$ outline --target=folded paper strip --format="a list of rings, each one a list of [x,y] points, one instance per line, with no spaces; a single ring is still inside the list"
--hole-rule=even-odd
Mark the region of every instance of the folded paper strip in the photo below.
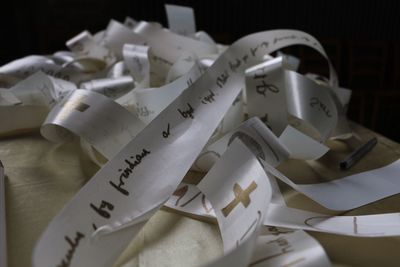
[[[68,41],[67,45],[71,52],[62,51],[49,56],[28,56],[0,67],[0,106],[0,136],[12,136],[40,129],[41,135],[58,145],[45,144],[49,147],[61,147],[68,159],[80,153],[84,169],[88,166],[99,170],[85,184],[77,179],[69,196],[59,196],[59,205],[66,204],[44,229],[33,250],[32,266],[112,266],[132,239],[144,238],[143,232],[150,231],[149,235],[157,235],[149,225],[158,215],[161,207],[201,220],[217,222],[221,234],[224,256],[216,254],[211,262],[197,261],[206,266],[297,266],[331,266],[330,260],[323,247],[303,230],[364,238],[400,235],[398,213],[357,216],[343,216],[334,214],[369,204],[400,192],[400,183],[397,177],[400,166],[397,153],[389,152],[380,142],[366,158],[381,155],[381,159],[368,167],[361,163],[346,171],[339,170],[339,163],[360,141],[344,115],[351,91],[340,88],[334,68],[320,43],[309,34],[294,30],[273,30],[248,35],[228,46],[218,44],[204,32],[195,32],[194,14],[191,8],[167,5],[170,29],[164,29],[160,24],[128,19],[124,24],[112,20],[104,31],[92,35],[85,31]],[[328,61],[330,76],[327,82],[297,73],[298,59],[280,52],[273,58],[272,53],[290,45],[305,45],[319,52]],[[66,169],[77,177],[83,175],[75,159],[74,165],[62,165],[63,159],[54,158],[60,172]],[[195,172],[205,174],[200,181],[182,182],[183,177],[193,176]],[[1,156],[14,155],[5,148],[10,140],[0,143]],[[10,184],[15,173],[16,165],[10,164]],[[38,167],[47,165],[45,161],[33,161]],[[41,183],[64,183],[60,180],[35,182]],[[294,201],[287,192],[298,192]],[[41,150],[42,155],[56,153]],[[47,142],[36,135],[37,142]],[[7,249],[2,238],[2,251]],[[189,262],[174,260],[187,266]]]

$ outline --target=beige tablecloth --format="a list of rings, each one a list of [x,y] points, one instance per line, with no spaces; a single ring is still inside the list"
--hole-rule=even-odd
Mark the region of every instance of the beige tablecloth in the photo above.
[[[6,177],[7,226],[9,267],[24,267],[31,266],[31,254],[35,243],[48,223],[89,178],[97,168],[81,152],[79,141],[67,144],[52,144],[36,133],[0,140],[0,159],[4,162]],[[154,215],[119,259],[115,266],[198,266],[222,254],[222,243],[217,225],[196,220],[166,211],[161,210]],[[280,168],[296,181],[304,183],[326,180],[385,165],[400,157],[400,145],[378,135],[379,143],[366,157],[349,172],[338,171],[338,160],[349,151],[349,146],[337,141],[329,143],[334,150],[317,162],[309,162],[289,161]],[[311,233],[322,245],[336,266],[396,266],[400,264],[400,238],[358,238],[319,233]],[[390,212],[399,212],[400,195],[396,195],[346,213],[349,214],[366,214]],[[304,196],[292,190],[285,185],[280,185],[289,206],[331,213]],[[376,134],[358,125],[353,125],[354,130],[364,141]]]

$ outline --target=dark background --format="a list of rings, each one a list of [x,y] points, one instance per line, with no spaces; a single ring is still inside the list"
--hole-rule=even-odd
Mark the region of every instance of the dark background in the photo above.
[[[400,142],[399,110],[400,90],[400,1],[329,1],[325,0],[295,1],[284,0],[266,1],[169,1],[168,3],[192,6],[196,14],[197,29],[206,31],[219,42],[228,44],[249,33],[271,29],[296,29],[308,32],[321,41],[338,72],[341,86],[353,89],[353,95],[349,111],[349,118]],[[2,6],[0,20],[1,43],[0,48],[0,65],[4,64],[14,59],[31,54],[45,54],[65,49],[65,41],[85,29],[93,33],[106,27],[110,18],[123,21],[126,15],[138,20],[158,21],[167,26],[163,1],[145,0],[136,1],[74,0],[48,0],[27,2],[19,1],[8,2],[7,7]],[[323,58],[309,49],[301,46],[285,50],[302,58],[301,72],[314,72],[327,75],[327,65]]]

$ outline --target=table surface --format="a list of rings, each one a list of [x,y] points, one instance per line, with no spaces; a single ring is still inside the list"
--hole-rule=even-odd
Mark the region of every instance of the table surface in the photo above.
[[[37,133],[4,139],[0,139],[0,158],[5,166],[6,182],[7,230],[9,267],[22,267],[31,266],[31,254],[35,243],[50,221],[92,175],[97,169],[81,150],[79,141],[66,144],[54,144],[44,139]],[[115,265],[119,267],[148,266],[199,266],[221,255],[223,251],[220,234],[217,225],[192,219],[169,211],[159,210],[149,221],[125,251]],[[291,160],[280,166],[280,170],[299,183],[312,183],[335,179],[352,174],[384,166],[400,158],[400,145],[353,122],[352,129],[364,142],[374,136],[378,138],[377,146],[349,171],[339,171],[338,162],[356,146],[357,142],[328,141],[328,145],[333,149],[320,160],[309,162]],[[400,238],[393,237],[377,238],[356,238],[323,233],[308,232],[321,243],[335,266],[393,266],[400,261]],[[355,215],[394,212],[400,212],[398,205],[400,198],[399,194],[347,212],[346,215]],[[303,195],[294,191],[284,184],[279,184],[288,206],[333,214],[337,214],[322,207]]]

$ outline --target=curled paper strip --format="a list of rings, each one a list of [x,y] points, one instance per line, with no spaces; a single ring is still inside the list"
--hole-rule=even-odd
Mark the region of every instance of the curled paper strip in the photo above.
[[[236,248],[236,255],[238,250],[244,250],[241,246],[251,246],[250,242],[254,239],[254,235],[265,219],[271,197],[271,190],[268,176],[263,170],[256,157],[245,146],[241,141],[236,140],[227,150],[221,159],[201,181],[198,188],[209,198],[220,227],[225,252],[228,254],[222,258],[219,266],[229,266],[225,259],[229,256],[229,252]],[[275,235],[260,235],[257,239],[254,253],[243,253],[239,262],[234,266],[245,266],[244,264],[238,265],[242,261],[251,257],[250,266],[276,266],[301,261],[300,266],[331,266],[330,262],[321,246],[317,242],[302,231]],[[203,207],[206,207],[207,200],[202,200]],[[211,210],[204,210],[209,214]],[[242,188],[243,184],[249,185]],[[181,205],[185,207],[187,202]],[[189,200],[193,202],[193,197]],[[237,166],[233,168],[228,166]]]
[[[30,56],[0,67],[0,82],[6,89],[0,89],[0,118],[7,123],[0,125],[0,135],[7,135],[39,128],[43,137],[55,142],[65,142],[77,136],[82,140],[83,148],[100,169],[51,222],[38,241],[33,254],[33,266],[111,266],[125,247],[136,235],[150,217],[165,204],[168,208],[218,222],[224,246],[224,255],[206,266],[270,266],[283,265],[310,266],[329,266],[330,262],[322,247],[302,230],[308,230],[355,236],[387,236],[399,234],[396,214],[361,216],[330,216],[286,207],[275,177],[325,207],[335,210],[351,209],[400,192],[397,176],[399,165],[398,160],[381,168],[326,182],[301,184],[284,175],[278,168],[290,159],[313,161],[319,159],[329,151],[327,139],[351,137],[345,113],[350,96],[350,91],[339,87],[335,70],[320,43],[309,34],[294,30],[276,30],[257,33],[244,37],[228,47],[217,44],[204,32],[195,32],[193,9],[168,5],[167,9],[170,31],[157,24],[128,18],[124,24],[112,20],[104,31],[93,34],[85,31],[66,42],[72,52],[58,52],[49,56]],[[275,59],[268,54],[290,45],[305,45],[314,49],[328,60],[330,79],[324,81],[312,75],[304,76],[296,72],[299,62],[291,56],[280,54]],[[197,186],[180,182],[190,169],[207,173]],[[300,230],[265,235],[263,224]],[[105,164],[95,155],[104,156]],[[387,231],[378,230],[387,225]],[[11,115],[17,120],[8,120]]]
[[[58,236],[71,236],[79,240],[79,247],[74,249],[79,252],[74,254],[72,263],[88,266],[103,266],[113,261],[120,251],[138,231],[144,220],[167,200],[191,165],[244,85],[243,71],[246,67],[259,63],[263,56],[275,50],[299,41],[320,48],[309,35],[296,31],[271,31],[251,35],[236,42],[222,55],[217,59],[213,65],[165,109],[93,177],[50,224],[35,248],[34,261],[35,266],[48,266],[61,263],[69,248]],[[109,227],[122,230],[101,236],[94,241],[89,238],[93,233]],[[215,96],[214,101],[202,103],[201,99],[209,95],[211,91]],[[281,37],[286,35],[295,37],[288,40]],[[169,129],[167,138],[161,134]],[[78,217],[72,215],[78,213],[87,215]],[[110,248],[109,243],[120,244]],[[232,66],[233,62],[239,62],[239,66]],[[126,201],[133,195],[134,201]],[[149,193],[156,184],[155,192]],[[65,219],[69,221],[68,225],[64,224]],[[156,164],[158,168],[151,168]],[[241,59],[246,56],[246,60]]]
[[[278,205],[271,204],[264,223],[268,225],[272,225],[289,228],[323,232],[342,235],[360,237],[377,237],[400,236],[400,229],[399,231],[400,221],[399,219],[400,213],[377,214],[371,215],[349,216],[334,216],[301,210],[291,208]]]
[[[158,88],[138,88],[131,92],[131,95],[124,96],[122,99],[118,100],[121,104],[126,105],[133,105],[140,119],[147,124],[149,123],[178,96],[187,88],[189,84],[198,79],[203,72],[200,64],[195,63],[185,75],[180,77],[172,82]]]
[[[62,142],[72,138],[71,132],[81,137],[92,145],[107,158],[111,158],[136,136],[144,127],[144,123],[139,120],[136,116],[113,101],[109,98],[97,93],[86,90],[75,90],[62,101],[55,106],[48,115],[41,129],[42,135],[49,140],[56,142]],[[107,128],[102,126],[107,125]]]
[[[246,144],[250,146],[257,146],[258,151],[258,155],[263,161],[267,161],[274,166],[277,166],[288,158],[293,158],[305,160],[320,158],[330,149],[304,134],[289,125],[278,139],[258,118],[254,117],[246,121],[233,130],[226,134],[215,142],[207,146],[198,157],[192,168],[197,171],[207,172],[214,163],[219,159],[231,142],[233,138],[238,137],[241,139],[247,139]]]
[[[263,267],[270,266],[322,266],[331,266],[329,259],[322,248],[316,240],[303,231],[298,230],[296,231],[288,231],[284,232],[274,231],[268,235],[260,235],[257,239],[256,247],[251,262],[249,266]]]
[[[7,97],[8,104],[0,106],[0,119],[3,122],[0,127],[0,135],[9,135],[21,132],[29,131],[32,129],[39,128],[43,122],[49,110],[53,107],[56,102],[61,100],[69,90],[73,90],[75,87],[68,87],[64,88],[65,82],[58,83],[53,79],[39,72],[26,79],[7,90],[8,98]],[[0,96],[4,99],[4,93]],[[13,116],[13,120],[8,119]],[[25,116],[30,113],[29,117]]]
[[[391,186],[399,184],[396,174],[399,170],[399,162],[398,160],[384,167],[362,173],[356,174],[332,181],[313,184],[297,184],[274,167],[288,158],[289,152],[284,153],[281,151],[287,151],[286,146],[273,135],[267,127],[258,124],[259,128],[252,128],[256,131],[252,135],[264,136],[261,141],[255,142],[260,146],[259,150],[269,153],[274,152],[272,154],[276,157],[275,162],[273,159],[264,157],[258,152],[255,153],[261,161],[266,171],[270,173],[291,187],[331,210],[346,210],[355,208],[378,200],[391,195],[399,193],[399,186]],[[220,154],[226,146],[221,138],[221,142],[213,149]],[[285,136],[282,141],[288,140]],[[342,197],[338,198],[339,194]],[[280,147],[280,150],[276,149]]]
[[[284,69],[284,59],[280,57],[260,64],[246,70],[246,84],[248,101],[253,104],[248,106],[249,115],[263,117],[276,135],[280,135],[284,130],[288,123],[289,115],[293,116],[306,122],[318,132],[318,138],[324,141],[330,136],[337,125],[337,109],[342,107],[336,105],[332,99],[328,88],[317,84],[309,79],[293,71]]]
[[[148,46],[137,45],[131,44],[124,44],[122,54],[123,52],[123,56],[124,62],[127,68],[136,81],[142,81],[149,72],[148,48]]]
[[[225,252],[230,251],[239,245],[261,225],[264,219],[267,208],[271,198],[271,191],[267,175],[263,170],[257,159],[253,155],[244,144],[237,140],[230,146],[221,159],[202,180],[198,186],[209,200],[213,208],[220,227]],[[235,166],[234,168],[229,166]]]
[[[134,88],[134,82],[131,76],[121,76],[121,77],[101,79],[92,80],[88,82],[82,83],[80,86],[81,88],[97,92],[102,94],[110,98],[115,99],[125,94]]]
[[[400,236],[400,224],[399,217],[400,213],[394,213],[367,215],[349,216],[345,215],[337,216],[307,211],[288,207],[283,203],[278,204],[271,202],[268,207],[263,224],[267,226],[272,226],[328,233],[335,234],[358,237],[377,237]],[[166,208],[178,211],[186,216],[192,217],[212,222],[215,222],[216,215],[209,200],[205,196],[197,186],[183,183],[175,192],[171,198],[165,204]]]
[[[268,164],[266,164],[266,170],[296,190],[306,195],[320,204],[332,210],[349,210],[381,199],[388,196],[396,194],[400,192],[399,182],[396,176],[400,169],[400,161],[398,160],[387,166],[362,173],[357,174],[328,182],[313,184],[296,184],[276,169]]]
[[[196,31],[195,21],[194,16],[194,12],[192,8],[174,5],[165,5],[168,22],[169,29],[181,35],[187,36],[188,35],[194,35]]]

